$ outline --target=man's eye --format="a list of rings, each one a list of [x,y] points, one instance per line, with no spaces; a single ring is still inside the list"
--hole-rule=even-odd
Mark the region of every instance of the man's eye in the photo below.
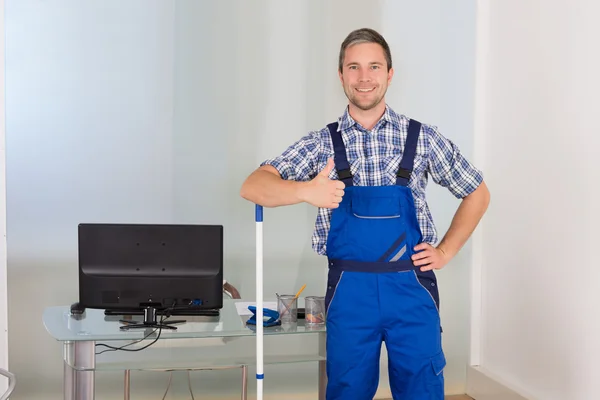
[[[373,65],[372,68],[375,69],[379,69],[379,66],[375,65]]]

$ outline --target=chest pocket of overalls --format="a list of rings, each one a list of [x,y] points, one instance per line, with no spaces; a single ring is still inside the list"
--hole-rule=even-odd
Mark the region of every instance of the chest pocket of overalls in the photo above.
[[[357,196],[352,199],[351,207],[352,213],[356,218],[371,219],[393,219],[401,217],[402,209],[399,199],[394,197],[367,197]]]

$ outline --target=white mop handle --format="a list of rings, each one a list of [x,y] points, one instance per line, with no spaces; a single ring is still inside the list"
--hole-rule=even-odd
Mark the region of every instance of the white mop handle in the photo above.
[[[257,389],[257,400],[263,400],[263,391],[264,371],[263,366],[264,362],[263,357],[263,225],[263,209],[261,205],[256,205],[255,215],[256,225],[256,296],[257,300],[256,311],[256,325],[257,329],[256,344],[257,365],[256,367]]]

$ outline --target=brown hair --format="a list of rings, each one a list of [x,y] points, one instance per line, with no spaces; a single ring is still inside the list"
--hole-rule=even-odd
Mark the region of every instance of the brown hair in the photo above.
[[[390,49],[386,41],[381,34],[374,30],[369,28],[362,28],[352,31],[345,39],[341,45],[339,56],[339,71],[342,72],[345,53],[347,48],[353,45],[363,43],[375,43],[381,45],[384,51],[388,72],[392,67],[392,61]]]

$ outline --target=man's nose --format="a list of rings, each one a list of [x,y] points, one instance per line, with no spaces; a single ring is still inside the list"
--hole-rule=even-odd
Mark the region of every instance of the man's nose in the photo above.
[[[359,74],[359,78],[358,76],[360,82],[367,82],[371,80],[370,72],[367,70],[362,69]]]

